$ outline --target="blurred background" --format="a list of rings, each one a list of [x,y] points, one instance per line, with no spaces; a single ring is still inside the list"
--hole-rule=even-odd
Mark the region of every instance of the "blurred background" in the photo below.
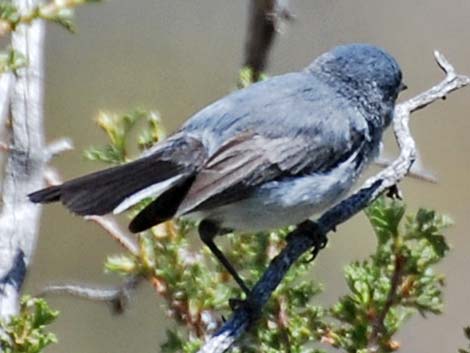
[[[105,138],[94,122],[99,110],[106,110],[124,113],[137,107],[158,110],[168,131],[172,131],[193,113],[220,97],[235,89],[245,41],[248,1],[188,0],[113,0],[100,5],[84,6],[77,11],[78,34],[72,35],[55,26],[49,24],[46,45],[46,133],[48,140],[68,136],[73,139],[76,149],[57,158],[53,163],[66,179],[100,168],[100,164],[84,161],[81,152],[86,147],[103,143]],[[469,39],[470,2],[466,0],[397,0],[393,1],[375,0],[291,0],[291,10],[298,17],[277,39],[270,57],[269,75],[302,69],[314,58],[337,44],[352,42],[369,42],[386,48],[400,62],[408,88],[402,100],[428,88],[443,77],[433,58],[433,49],[440,49],[460,73],[470,74],[470,48]],[[449,98],[413,115],[412,129],[420,150],[424,166],[439,177],[438,185],[407,179],[401,184],[409,210],[424,206],[450,215],[457,223],[447,234],[453,249],[439,270],[447,275],[444,316],[414,317],[398,336],[405,352],[455,352],[466,344],[461,327],[470,324],[470,244],[468,232],[470,225],[470,187],[468,183],[470,167],[470,88],[453,93]],[[160,300],[149,286],[144,285],[136,293],[127,312],[120,316],[113,316],[106,306],[66,297],[50,299],[50,305],[62,312],[52,330],[58,334],[60,343],[49,348],[49,352],[157,352],[171,321],[167,319]],[[103,274],[104,256],[122,251],[110,238],[94,225],[73,216],[60,206],[52,205],[44,208],[41,233],[33,265],[28,278],[26,292],[37,293],[44,285],[57,282],[76,282],[102,284],[120,283],[118,277]],[[329,246],[312,265],[312,275],[325,285],[325,292],[316,299],[321,304],[333,303],[345,290],[342,268],[352,260],[366,257],[375,247],[374,236],[362,213],[340,228],[330,238]],[[393,139],[387,135],[387,150],[394,153]]]

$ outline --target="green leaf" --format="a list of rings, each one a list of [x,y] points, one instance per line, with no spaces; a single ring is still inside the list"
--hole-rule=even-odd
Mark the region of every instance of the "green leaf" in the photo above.
[[[161,352],[164,353],[170,353],[181,352],[183,348],[184,342],[184,341],[176,331],[174,331],[167,329],[166,332],[166,342],[161,345]]]
[[[88,149],[84,150],[83,155],[85,159],[92,161],[98,161],[103,162],[109,164],[120,164],[125,162],[125,155],[113,145],[108,145],[101,147],[89,147]]]
[[[147,122],[147,128],[142,132],[138,138],[138,145],[141,150],[145,150],[151,148],[155,144],[162,140],[166,137],[166,133],[161,121],[159,114],[154,111],[152,111],[146,114],[145,118]]]
[[[464,331],[465,337],[470,340],[470,326],[466,327],[465,326]]]
[[[378,238],[379,244],[384,244],[391,238],[397,237],[399,232],[398,228],[406,209],[405,205],[400,201],[394,200],[390,200],[382,196],[366,209],[366,214]]]
[[[410,219],[407,226],[408,232],[408,237],[414,239],[426,239],[429,243],[439,258],[441,258],[448,252],[450,248],[445,238],[441,233],[444,230],[452,224],[452,220],[446,216],[437,215],[434,210],[419,209],[414,219]]]
[[[20,17],[20,15],[17,8],[10,2],[3,1],[1,2],[0,3],[0,19],[15,23],[19,21]]]
[[[21,53],[13,49],[9,49],[5,52],[0,53],[0,74],[6,72],[11,71],[15,72],[19,69],[27,65],[27,60],[25,56]]]
[[[11,317],[8,322],[0,322],[0,329],[4,332],[0,337],[0,341],[1,349],[6,353],[39,353],[50,344],[58,342],[54,334],[45,331],[45,327],[53,322],[58,316],[58,312],[51,309],[43,298],[33,298],[25,295],[20,302],[20,311],[18,315]]]
[[[257,80],[253,79],[255,74],[253,68],[249,67],[250,66],[245,66],[239,71],[238,86],[238,88],[245,88],[249,86],[257,81],[262,81],[267,79],[268,77],[265,73],[260,73],[258,78]]]
[[[62,8],[56,13],[52,16],[47,17],[45,16],[41,16],[61,26],[71,33],[75,33],[76,32],[76,28],[74,22],[73,23],[74,17],[74,10],[71,8]]]
[[[140,266],[136,263],[136,259],[130,255],[117,255],[113,256],[108,256],[105,263],[105,269],[108,271],[120,274],[126,276],[137,273]]]

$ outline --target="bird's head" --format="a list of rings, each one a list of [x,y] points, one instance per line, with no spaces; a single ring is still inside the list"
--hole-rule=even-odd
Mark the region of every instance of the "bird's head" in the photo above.
[[[385,113],[393,108],[399,93],[407,87],[402,82],[402,75],[401,70],[396,60],[384,50],[375,46],[367,44],[350,44],[336,47],[316,59],[307,69],[315,75],[323,78],[335,90],[351,99],[357,100],[366,110],[373,109],[378,109]],[[389,124],[391,117],[387,112],[385,119],[385,125]]]

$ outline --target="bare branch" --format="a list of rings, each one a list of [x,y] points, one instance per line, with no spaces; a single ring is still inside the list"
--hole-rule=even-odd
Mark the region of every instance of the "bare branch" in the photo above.
[[[122,247],[129,252],[134,255],[138,255],[139,249],[137,244],[132,237],[122,230],[114,220],[108,217],[100,216],[86,216],[82,217],[87,221],[90,221],[96,224],[102,228],[106,233]],[[59,175],[54,169],[49,168],[45,170],[44,176],[46,180],[49,185],[57,185],[63,183]],[[64,147],[70,146],[69,141],[65,139],[61,140],[57,144],[57,149],[60,150]]]
[[[289,20],[293,18],[288,8],[288,0],[250,0],[249,19],[245,50],[244,66],[252,69],[252,76],[250,81],[254,82],[258,81],[260,75],[266,66],[270,50],[274,41],[276,33],[282,20]]]
[[[73,144],[71,139],[67,138],[62,138],[51,143],[46,147],[45,156],[47,160],[48,161],[54,157],[64,152],[69,151],[73,149]]]
[[[122,284],[116,287],[109,288],[89,287],[91,286],[69,284],[59,285],[52,285],[48,286],[41,291],[37,296],[56,295],[68,295],[91,301],[104,302],[110,305],[114,313],[119,314],[123,312],[129,301],[131,292],[135,290],[142,281],[143,277],[131,277]]]
[[[137,255],[139,254],[139,250],[138,246],[135,241],[132,240],[131,236],[122,231],[119,227],[115,221],[109,218],[101,216],[85,216],[84,218],[85,220],[93,222],[97,224],[104,230],[121,246],[132,254]]]
[[[11,122],[10,141],[6,143],[10,148],[4,174],[2,195],[3,207],[0,217],[0,318],[4,319],[17,312],[19,296],[25,273],[35,247],[40,213],[41,208],[29,202],[26,195],[33,190],[40,188],[43,183],[43,163],[44,159],[43,124],[43,51],[44,25],[43,21],[38,21],[29,26],[19,26],[12,36],[12,49],[24,54],[28,61],[28,67],[18,69],[12,88],[9,109],[11,113]],[[27,11],[40,2],[33,0],[16,0],[12,2],[21,11]]]
[[[426,170],[421,166],[419,164],[419,157],[411,168],[407,176],[408,177],[434,184],[436,184],[438,181],[437,177],[430,172]],[[387,167],[394,163],[392,159],[381,156],[373,162],[374,164],[381,167]]]
[[[10,106],[10,102],[12,87],[13,80],[14,78],[12,73],[5,73],[0,76],[0,135],[3,139],[3,133],[6,127],[6,123],[8,118]]]
[[[315,223],[307,221],[299,225],[294,231],[289,234],[287,244],[280,254],[273,259],[268,268],[254,287],[246,302],[237,309],[232,316],[201,349],[199,353],[212,353],[225,352],[242,336],[261,314],[263,308],[273,292],[284,277],[289,268],[296,262],[301,255],[319,243],[318,239],[335,229],[338,225],[346,221],[359,212],[388,188],[396,184],[406,176],[415,160],[416,152],[415,143],[411,135],[408,124],[411,113],[428,105],[455,90],[470,84],[470,77],[455,74],[455,70],[442,55],[436,52],[435,56],[439,66],[445,71],[446,75],[444,80],[429,90],[403,103],[396,106],[393,122],[394,133],[400,150],[400,155],[391,165],[376,175],[368,179],[358,191],[323,214]]]

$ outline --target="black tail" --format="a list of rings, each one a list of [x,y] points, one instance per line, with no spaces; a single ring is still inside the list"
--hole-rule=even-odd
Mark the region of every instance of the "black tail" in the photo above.
[[[58,186],[54,186],[44,189],[35,192],[28,195],[29,198],[32,202],[37,203],[47,203],[59,201],[61,196],[61,187],[60,185]]]
[[[129,230],[134,233],[140,232],[152,227],[153,226],[173,218],[177,211],[179,206],[189,190],[194,180],[194,177],[190,177],[183,182],[174,186],[163,193],[135,216],[129,225]]]
[[[47,188],[28,195],[32,202],[41,203],[60,201],[73,212],[80,215],[101,215],[111,212],[124,200],[128,197],[148,187],[165,181],[179,175],[178,184],[193,175],[198,165],[204,157],[205,153],[199,141],[182,136],[183,138],[173,140],[160,148],[150,155],[124,165],[115,167],[77,178],[60,185]],[[175,185],[168,185],[169,188]]]
[[[73,212],[80,215],[102,215],[112,211],[127,197],[149,186],[166,180],[179,174],[187,172],[183,167],[170,161],[154,160],[151,156],[125,165],[112,168],[91,174],[66,182],[62,185],[54,186],[38,191],[28,195],[32,202],[41,203],[60,201],[69,209]]]

